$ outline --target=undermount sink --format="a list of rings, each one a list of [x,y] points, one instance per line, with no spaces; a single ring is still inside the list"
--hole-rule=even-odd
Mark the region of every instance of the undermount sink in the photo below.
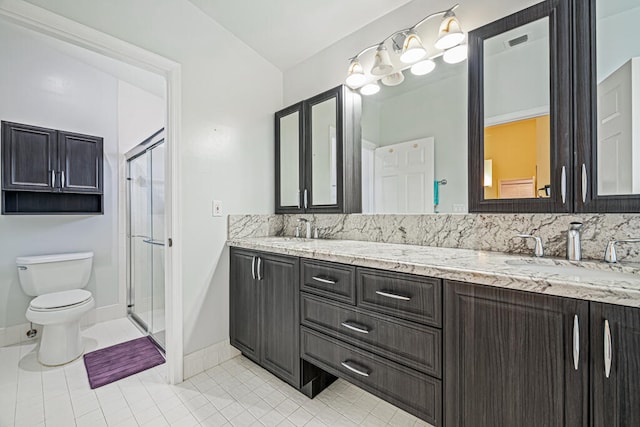
[[[505,260],[506,264],[511,266],[520,267],[525,271],[558,275],[565,276],[570,276],[575,279],[580,281],[599,280],[606,280],[615,281],[622,280],[626,281],[633,280],[640,280],[640,276],[636,274],[609,270],[603,270],[583,267],[571,264],[562,264],[556,263],[552,260],[543,259],[541,260],[533,259],[527,260],[521,259]]]

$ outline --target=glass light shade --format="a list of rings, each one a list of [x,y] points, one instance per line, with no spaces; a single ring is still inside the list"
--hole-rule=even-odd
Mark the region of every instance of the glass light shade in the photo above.
[[[374,60],[374,64],[371,70],[371,74],[380,76],[381,75],[385,75],[390,73],[393,71],[393,67],[387,48],[381,44],[377,48]]]
[[[450,64],[455,64],[464,61],[467,57],[468,47],[465,43],[464,45],[459,45],[445,51],[443,55],[443,61]]]
[[[415,64],[411,66],[411,71],[413,75],[420,76],[425,75],[431,72],[435,69],[436,63],[431,59],[426,59]]]
[[[353,59],[350,64],[348,70],[348,75],[345,81],[347,85],[351,87],[351,88],[355,88],[360,86],[365,83],[366,79],[364,73],[363,68],[360,63],[357,59]]]
[[[396,86],[402,83],[405,79],[404,74],[400,71],[391,74],[389,74],[381,79],[381,82],[386,86]]]
[[[438,37],[434,45],[438,49],[443,50],[448,49],[457,45],[463,41],[465,37],[458,20],[452,12],[445,16],[439,28]]]
[[[369,83],[365,85],[360,89],[360,93],[363,95],[367,96],[369,95],[373,95],[379,92],[380,90],[380,86],[375,82],[371,83]]]
[[[403,45],[402,53],[399,59],[404,63],[413,63],[423,58],[427,53],[418,35],[412,30],[406,35]]]

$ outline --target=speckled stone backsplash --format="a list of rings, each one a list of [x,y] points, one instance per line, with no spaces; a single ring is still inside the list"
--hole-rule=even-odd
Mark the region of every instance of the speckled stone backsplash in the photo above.
[[[300,215],[238,215],[229,217],[229,238],[280,236],[294,236],[298,218],[306,218],[321,229],[320,238],[411,244],[417,245],[494,251],[512,253],[528,254],[533,252],[534,242],[530,239],[515,238],[518,233],[534,234],[542,238],[546,257],[565,257],[567,229],[570,222],[577,221],[584,223],[581,234],[583,259],[602,259],[608,240],[635,237],[640,237],[640,214],[463,214],[407,215],[325,214],[317,215]],[[617,251],[620,260],[640,263],[640,244],[620,244]]]

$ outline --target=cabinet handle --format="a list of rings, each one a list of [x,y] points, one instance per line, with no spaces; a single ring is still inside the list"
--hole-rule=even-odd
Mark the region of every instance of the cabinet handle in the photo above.
[[[301,193],[299,188],[297,191],[297,208],[300,209],[301,207]]]
[[[304,209],[307,209],[308,207],[308,191],[306,188],[304,191]]]
[[[367,334],[369,333],[369,329],[365,326],[361,325],[351,322],[346,321],[341,323],[342,326],[346,328],[360,333]]]
[[[567,191],[566,184],[566,168],[567,167],[563,166],[561,172],[561,193],[562,203],[565,204],[566,202],[566,189]]]
[[[412,298],[406,296],[400,295],[386,291],[376,291],[375,293],[378,295],[393,299],[405,301],[410,301],[411,299]]]
[[[579,345],[580,347],[579,336],[579,323],[578,314],[574,315],[573,330],[573,355],[574,367],[577,371],[579,367],[579,354],[580,350]]]
[[[583,162],[582,167],[582,200],[584,204],[586,201],[587,194],[588,188],[587,186],[588,182],[588,178],[587,173],[586,166]]]
[[[51,187],[54,188],[55,186],[55,170],[51,170]]]
[[[251,269],[252,277],[255,281],[256,277],[255,270],[255,266],[256,256],[252,257],[252,265]]]
[[[348,361],[343,361],[345,362],[341,362],[341,365],[352,372],[362,376],[367,377],[370,375],[370,371],[367,371],[361,370],[351,366]]]
[[[65,186],[65,172],[63,171],[61,171],[61,187],[64,188]]]
[[[322,283],[335,285],[337,282],[333,280],[320,277],[316,276],[313,276],[312,279],[314,280]]]
[[[261,271],[261,266],[262,260],[261,262],[261,257],[258,257],[257,266],[257,278],[259,281],[262,280]]]
[[[611,369],[612,357],[612,339],[611,335],[610,326],[608,320],[604,320],[604,363],[605,377],[609,379]]]

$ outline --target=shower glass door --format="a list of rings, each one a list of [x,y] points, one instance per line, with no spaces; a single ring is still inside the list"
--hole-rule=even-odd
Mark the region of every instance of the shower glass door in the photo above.
[[[149,334],[160,347],[165,348],[165,304],[164,267],[165,245],[164,218],[164,163],[165,157],[164,140],[157,141],[151,146],[148,141],[133,150],[134,154],[128,160],[128,179],[129,249],[128,270],[129,274],[128,299],[128,311],[131,318],[144,330]]]

